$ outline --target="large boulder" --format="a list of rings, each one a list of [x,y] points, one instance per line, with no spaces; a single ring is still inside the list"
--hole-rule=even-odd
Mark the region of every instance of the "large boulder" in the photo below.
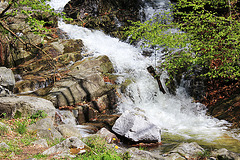
[[[40,111],[44,111],[50,118],[54,119],[55,115],[55,110],[56,110],[52,103],[49,101],[41,98],[25,96],[13,96],[11,97],[0,97],[0,114],[5,113],[6,113],[6,117],[12,118],[16,117],[28,117],[37,113]]]
[[[159,127],[154,124],[150,122],[144,114],[144,112],[135,110],[131,111],[127,110],[117,119],[112,129],[114,132],[129,139],[134,142],[161,142],[161,131]]]

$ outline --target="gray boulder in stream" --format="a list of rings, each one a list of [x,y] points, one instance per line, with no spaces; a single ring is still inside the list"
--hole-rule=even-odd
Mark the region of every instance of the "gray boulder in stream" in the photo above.
[[[135,110],[131,111],[127,110],[117,119],[112,129],[114,132],[129,139],[134,142],[161,142],[161,131],[159,127],[149,121],[142,111],[137,111]]]

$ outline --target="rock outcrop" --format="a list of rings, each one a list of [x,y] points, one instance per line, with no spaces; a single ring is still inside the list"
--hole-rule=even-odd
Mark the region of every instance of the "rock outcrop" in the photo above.
[[[89,102],[94,99],[96,99],[104,95],[108,95],[113,88],[114,90],[114,85],[105,83],[103,77],[105,73],[111,73],[114,71],[111,63],[107,56],[96,57],[88,58],[82,61],[76,62],[71,68],[70,72],[68,72],[67,77],[55,83],[54,87],[53,87],[49,93],[45,98],[53,102],[56,107],[74,105],[80,102],[85,101]]]

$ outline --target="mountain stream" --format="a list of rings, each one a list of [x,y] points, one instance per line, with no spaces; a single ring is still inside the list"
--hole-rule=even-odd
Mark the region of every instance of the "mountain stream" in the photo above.
[[[78,26],[69,24],[59,21],[59,28],[66,32],[73,39],[81,39],[87,49],[87,53],[92,53],[94,56],[107,55],[114,65],[116,73],[119,76],[118,83],[122,83],[126,80],[131,80],[132,82],[128,87],[126,93],[121,95],[121,103],[119,103],[118,108],[120,112],[137,107],[145,111],[146,114],[150,121],[162,128],[162,139],[163,143],[176,143],[190,141],[195,141],[202,145],[209,147],[226,148],[233,151],[240,152],[240,134],[229,130],[228,128],[231,124],[223,120],[219,120],[207,115],[206,114],[206,107],[202,104],[193,102],[193,99],[186,94],[184,88],[179,87],[177,90],[177,95],[175,96],[168,94],[162,94],[159,90],[157,82],[154,79],[148,72],[146,68],[151,65],[155,66],[155,57],[144,57],[141,53],[141,49],[119,40],[119,39],[111,37],[98,30],[91,30]],[[157,12],[161,12],[167,9],[169,1],[165,0],[156,0],[143,9],[147,16],[151,16]],[[61,10],[69,0],[52,0],[49,4],[56,10]],[[157,52],[158,56],[161,56],[162,52]],[[164,74],[160,79],[164,81]]]

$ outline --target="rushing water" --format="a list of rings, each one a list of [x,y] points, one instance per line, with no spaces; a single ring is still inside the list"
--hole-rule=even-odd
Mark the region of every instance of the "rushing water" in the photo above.
[[[206,115],[206,110],[204,106],[198,103],[194,103],[190,97],[185,92],[184,88],[178,88],[176,97],[168,94],[164,95],[159,90],[157,83],[152,76],[148,73],[146,68],[150,65],[154,65],[154,58],[150,57],[145,57],[141,55],[141,49],[120,41],[116,38],[111,37],[100,31],[92,30],[74,25],[66,24],[63,22],[59,22],[59,28],[67,32],[70,38],[75,39],[81,39],[88,51],[94,54],[94,56],[107,55],[113,63],[115,68],[116,74],[119,75],[118,81],[119,83],[123,82],[127,79],[133,82],[129,85],[125,94],[122,94],[121,102],[118,107],[121,112],[128,109],[132,109],[134,107],[138,107],[145,111],[148,118],[155,124],[162,128],[163,134],[168,134],[181,137],[187,139],[200,140],[206,142],[211,142],[215,141],[220,137],[224,137],[227,133],[227,128],[228,122],[216,119]],[[163,0],[155,0],[151,5],[147,5],[148,7],[144,9],[147,14],[151,16],[157,9],[157,12],[162,11],[167,5],[169,1]],[[68,0],[63,1],[61,0],[51,0],[50,5],[57,10],[61,8],[66,4]]]

